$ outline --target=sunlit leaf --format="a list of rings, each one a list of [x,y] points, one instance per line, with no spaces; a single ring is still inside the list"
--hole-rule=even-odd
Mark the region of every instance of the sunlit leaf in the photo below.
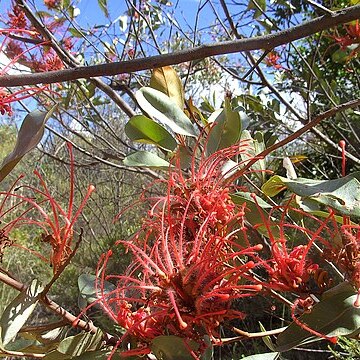
[[[300,321],[306,324],[311,328],[319,332],[328,336],[346,336],[360,331],[360,307],[355,307],[354,305],[357,295],[350,284],[344,283],[335,290],[331,290],[323,295],[322,300],[314,306],[310,313],[306,313],[299,317]],[[296,346],[304,342],[316,341],[320,339],[314,336],[293,322],[287,329],[278,336],[276,347],[276,351],[287,351]]]
[[[196,132],[194,127],[190,120],[179,106],[175,102],[162,92],[149,87],[144,87],[136,92],[136,98],[141,108],[148,114],[158,120],[163,124],[167,126],[176,133],[189,136],[196,137]]]
[[[274,196],[284,189],[288,189],[297,195],[307,200],[309,205],[310,200],[312,203],[312,208],[317,203],[319,207],[317,210],[321,211],[321,206],[330,207],[337,211],[339,214],[347,215],[360,216],[360,172],[356,172],[342,178],[333,180],[317,180],[301,178],[293,179],[289,179],[279,176],[275,176],[269,179],[262,187],[262,191],[269,196]]]
[[[180,79],[175,70],[170,66],[166,66],[161,68],[154,68],[150,81],[150,86],[153,88],[162,92],[175,101],[181,110],[184,108],[184,90]]]
[[[34,310],[39,300],[38,296],[43,289],[37,280],[33,280],[32,282],[25,292],[21,292],[5,309],[2,315],[0,320],[1,336],[1,341],[4,348],[10,341],[14,340],[16,336],[25,323],[28,319]]]
[[[152,120],[143,115],[136,115],[131,118],[125,126],[125,133],[131,140],[143,143],[147,143],[156,145],[166,150],[170,150],[171,151],[175,149],[177,145],[176,141],[173,137],[164,127]]]
[[[14,149],[3,161],[0,168],[0,181],[2,181],[11,171],[16,165],[23,157],[25,155],[36,147],[41,140],[44,133],[45,123],[51,116],[56,107],[55,105],[50,111],[44,112],[36,110],[28,114],[25,118],[21,126],[17,137],[17,141]]]
[[[101,330],[99,330],[94,334],[88,332],[84,332],[77,335],[68,337],[61,341],[59,345],[56,350],[63,354],[69,355],[73,357],[82,355],[83,353],[98,350],[101,345],[102,341],[103,334]]]
[[[136,152],[131,154],[124,158],[123,163],[124,165],[129,166],[145,167],[164,168],[168,169],[170,165],[167,161],[161,158],[155,154],[147,151],[138,151]]]
[[[253,138],[248,130],[244,130],[241,135],[241,141],[248,141],[249,145],[244,152],[241,153],[241,159],[244,161],[250,160],[260,153],[265,150],[265,145],[263,135],[261,132],[256,132],[254,138]],[[265,178],[266,164],[265,159],[260,159],[252,165],[251,169],[255,170],[254,175],[258,177],[261,182],[265,182]]]

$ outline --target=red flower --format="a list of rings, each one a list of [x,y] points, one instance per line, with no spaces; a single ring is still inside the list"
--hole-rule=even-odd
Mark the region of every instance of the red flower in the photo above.
[[[124,275],[108,275],[105,270],[112,255],[112,250],[105,254],[99,263],[98,270],[101,274],[98,280],[99,302],[113,321],[128,330],[121,340],[129,336],[138,340],[138,348],[131,350],[131,354],[139,354],[146,350],[150,341],[160,335],[172,334],[182,337],[185,342],[190,339],[197,341],[201,345],[198,353],[192,355],[196,358],[205,349],[204,336],[208,335],[214,344],[221,342],[218,330],[220,324],[235,318],[243,318],[245,314],[233,308],[234,299],[252,296],[261,289],[262,285],[249,283],[249,271],[257,265],[250,259],[262,249],[262,245],[246,246],[240,245],[239,236],[246,231],[244,220],[246,209],[245,205],[238,206],[231,200],[228,180],[222,173],[223,166],[228,159],[246,151],[248,143],[244,143],[211,155],[196,167],[194,159],[190,177],[185,177],[179,166],[170,170],[166,196],[147,199],[153,204],[148,215],[144,220],[143,227],[128,241],[119,241],[118,244],[130,251],[134,259]],[[105,294],[104,285],[109,279],[117,282],[117,289]]]
[[[337,36],[333,36],[336,42],[340,45],[342,49],[344,49],[353,44],[358,43],[360,42],[360,25],[359,20],[356,20],[355,22],[344,26],[346,33],[343,37]]]
[[[266,65],[270,67],[274,67],[276,69],[282,69],[283,67],[282,65],[277,62],[282,58],[274,51],[272,52],[271,52],[266,56],[265,61]]]
[[[263,262],[262,266],[266,269],[269,277],[267,283],[262,283],[263,285],[275,290],[295,292],[300,294],[309,293],[311,285],[309,280],[314,280],[314,275],[319,273],[321,269],[319,264],[313,262],[309,257],[309,253],[316,242],[322,244],[327,248],[332,247],[327,239],[330,239],[333,234],[327,223],[332,223],[332,212],[327,219],[319,219],[297,208],[293,208],[288,205],[274,207],[266,218],[262,210],[258,205],[259,211],[261,215],[260,223],[254,227],[265,226],[271,247],[271,258]],[[291,213],[295,216],[302,216],[306,221],[311,222],[311,226],[297,225],[291,218]],[[329,285],[332,280],[322,275],[322,284],[318,283],[319,291],[323,291]],[[276,222],[275,212],[279,212],[280,219]],[[303,244],[293,246],[296,238],[296,244],[303,242]]]
[[[9,12],[8,15],[9,20],[8,23],[9,27],[13,29],[21,29],[26,30],[28,27],[27,19],[24,12],[19,6],[14,4],[12,8],[12,12]]]
[[[28,208],[2,228],[7,234],[14,228],[26,224],[31,224],[39,226],[43,230],[42,241],[50,244],[52,249],[50,260],[55,275],[72,253],[73,249],[73,244],[74,226],[91,194],[95,189],[93,185],[90,185],[84,198],[74,214],[74,162],[71,145],[68,144],[70,155],[71,164],[70,171],[70,176],[68,208],[64,210],[59,202],[57,202],[51,194],[44,180],[38,171],[34,172],[40,182],[40,188],[33,187],[24,185],[20,188],[30,190],[32,194],[28,196],[11,191],[1,193],[5,198],[1,207],[2,210],[5,200],[9,198],[17,199],[20,201],[7,212],[13,211],[20,205],[28,204]],[[34,220],[31,214],[37,211],[36,218],[40,215],[44,220]],[[48,203],[50,211],[46,206]]]
[[[6,90],[4,88],[0,88],[0,112],[2,115],[6,114],[10,116],[12,115],[12,110],[9,104],[12,100],[11,99],[11,94],[8,94]]]
[[[59,0],[44,0],[44,4],[50,9],[54,9],[58,7],[59,3]]]

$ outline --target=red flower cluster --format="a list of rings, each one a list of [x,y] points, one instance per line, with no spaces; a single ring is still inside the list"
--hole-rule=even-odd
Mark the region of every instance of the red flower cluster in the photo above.
[[[246,151],[248,144],[245,143],[229,149],[225,149],[202,160],[197,166],[193,163],[191,174],[187,179],[178,165],[170,171],[166,196],[149,199],[153,205],[140,230],[128,241],[119,241],[118,245],[123,246],[131,252],[134,259],[124,275],[108,275],[106,269],[113,251],[104,254],[97,269],[101,274],[98,280],[99,302],[110,317],[127,331],[122,340],[127,337],[136,338],[138,346],[125,354],[141,354],[147,351],[151,340],[160,335],[176,335],[182,337],[185,343],[191,339],[199,344],[199,351],[192,353],[196,359],[205,347],[204,336],[208,335],[215,345],[221,342],[218,330],[220,324],[235,318],[243,318],[245,314],[233,308],[234,299],[252,296],[262,289],[262,285],[249,282],[249,271],[257,265],[251,260],[263,245],[244,246],[239,239],[246,230],[244,223],[247,205],[235,205],[230,196],[229,185],[221,170],[225,162],[231,157]],[[117,289],[109,293],[105,293],[105,281],[117,281]]]
[[[72,253],[73,249],[73,240],[74,226],[86,204],[91,194],[95,190],[94,186],[90,185],[84,198],[76,211],[74,213],[74,162],[71,145],[68,144],[70,155],[71,164],[70,175],[70,192],[67,209],[63,209],[60,203],[55,200],[39,172],[35,171],[35,175],[39,178],[40,188],[31,187],[26,185],[20,187],[24,190],[29,190],[31,194],[25,195],[13,191],[21,177],[17,181],[8,192],[0,192],[4,198],[0,207],[0,212],[2,215],[8,213],[14,214],[14,210],[18,209],[22,212],[2,227],[5,235],[9,234],[12,229],[27,224],[37,225],[43,230],[42,241],[50,244],[52,251],[49,261],[52,266],[55,275]],[[10,209],[3,211],[7,199],[19,200],[15,205],[11,205]],[[32,215],[35,210],[44,220],[34,220]],[[48,261],[43,255],[38,254],[40,258]],[[23,205],[28,205],[25,211]]]
[[[50,9],[54,9],[57,8],[60,2],[59,0],[44,0],[44,4]]]
[[[344,36],[334,36],[335,41],[340,45],[342,49],[344,49],[348,46],[352,45],[353,44],[360,43],[360,24],[359,20],[354,21],[356,22],[350,24],[344,25],[344,26],[346,33]]]
[[[9,100],[10,97],[6,90],[4,88],[0,88],[0,112],[2,115],[7,114],[10,116],[12,115],[12,110],[9,104],[10,101]]]
[[[265,61],[265,62],[268,67],[272,67],[279,70],[279,69],[283,69],[283,67],[280,63],[279,65],[279,61],[281,58],[278,54],[277,52],[273,51],[266,56]]]
[[[326,248],[330,248],[331,244],[327,239],[334,235],[327,223],[332,221],[332,212],[328,219],[323,220],[304,212],[300,208],[290,207],[290,203],[284,206],[277,206],[273,208],[268,217],[264,217],[261,209],[259,206],[259,213],[262,214],[261,222],[254,227],[265,226],[271,247],[271,258],[263,262],[262,266],[266,269],[269,277],[265,286],[275,290],[284,291],[288,291],[301,294],[310,293],[313,282],[321,269],[319,264],[313,262],[309,257],[310,251],[316,242],[323,245]],[[330,285],[331,281],[327,276],[322,276],[321,282],[318,282],[317,286],[321,292]],[[291,216],[300,217],[311,223],[311,226],[299,225],[292,220]],[[275,222],[276,217],[274,212],[280,212],[279,220]],[[296,239],[297,243],[289,243],[288,239]]]
[[[23,10],[17,5],[13,4],[12,9],[13,10],[8,13],[8,17],[9,19],[8,24],[11,29],[28,29],[28,22],[25,14]]]

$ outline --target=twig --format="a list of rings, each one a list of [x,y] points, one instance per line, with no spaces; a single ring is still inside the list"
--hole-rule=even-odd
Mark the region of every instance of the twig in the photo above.
[[[259,160],[263,158],[272,152],[280,148],[298,138],[305,133],[316,126],[323,120],[329,118],[342,111],[359,106],[360,106],[360,99],[355,99],[332,108],[322,113],[317,116],[307,124],[295,132],[284,139],[280,141],[269,147],[257,155],[253,158],[242,168],[237,171],[232,177],[238,177],[242,174],[246,172],[249,168]],[[346,156],[349,157],[352,155],[346,152]],[[340,146],[338,150],[341,150]]]
[[[92,324],[79,319],[75,316],[50,299],[46,296],[44,297],[39,297],[40,302],[44,304],[46,307],[55,313],[60,316],[70,324],[83,330],[88,331],[95,333],[99,329]],[[2,282],[21,292],[26,292],[27,286],[3,273],[0,272],[0,282]]]

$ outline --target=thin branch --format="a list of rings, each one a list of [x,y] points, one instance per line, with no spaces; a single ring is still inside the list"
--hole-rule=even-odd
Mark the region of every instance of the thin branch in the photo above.
[[[79,319],[75,316],[50,299],[46,296],[44,297],[39,297],[40,302],[42,303],[49,309],[58,315],[59,315],[70,324],[86,331],[91,331],[92,333],[96,333],[97,329],[92,323],[89,323]],[[23,292],[27,289],[27,286],[3,273],[0,272],[0,282],[2,282],[18,291]]]
[[[322,113],[317,116],[307,124],[295,132],[284,139],[280,141],[269,147],[250,160],[247,164],[233,175],[233,177],[237,177],[241,174],[245,173],[249,168],[259,160],[263,158],[272,152],[297,139],[302,135],[311,129],[312,129],[322,121],[333,116],[338,113],[354,107],[360,106],[360,99],[355,99],[332,108]],[[359,163],[359,160],[355,158],[350,154],[346,151],[346,156]],[[339,151],[343,150],[338,146]]]
[[[360,5],[356,5],[336,12],[332,15],[328,14],[303,23],[288,29],[271,34],[257,37],[204,45],[168,54],[160,55],[120,62],[89,66],[80,66],[69,69],[39,73],[16,75],[8,75],[0,76],[0,84],[4,87],[11,87],[25,85],[32,85],[41,83],[48,84],[74,80],[82,78],[91,78],[101,76],[110,76],[125,73],[129,73],[134,72],[201,59],[212,56],[247,51],[263,49],[268,51],[280,45],[286,44],[299,39],[316,34],[316,33],[360,18]]]

